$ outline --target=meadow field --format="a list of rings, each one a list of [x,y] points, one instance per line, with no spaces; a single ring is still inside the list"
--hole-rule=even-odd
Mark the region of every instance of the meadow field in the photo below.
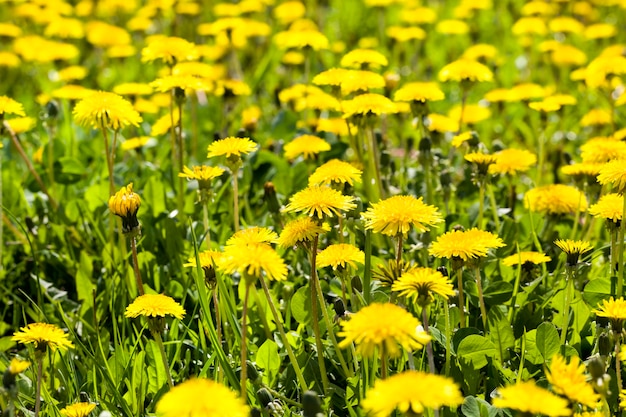
[[[626,9],[625,0],[250,0],[232,1],[155,0],[0,0],[0,373],[0,411],[3,416],[131,417],[350,416],[510,417],[515,416],[621,416],[626,404],[624,377],[626,302],[624,298],[626,183]]]

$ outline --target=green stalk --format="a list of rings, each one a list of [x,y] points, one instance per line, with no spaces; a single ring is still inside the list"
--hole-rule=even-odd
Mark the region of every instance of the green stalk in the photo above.
[[[484,300],[481,278],[480,269],[477,264],[474,269],[475,272],[475,276],[477,287],[479,298],[479,302],[483,324],[483,328],[486,332],[488,330],[488,326],[486,306]]]
[[[464,328],[466,325],[464,307],[465,309],[465,304],[463,286],[463,277],[462,279],[463,272],[462,268],[458,268],[456,272],[457,276],[457,282],[459,294],[459,310],[460,324],[460,328]]]
[[[484,210],[485,188],[485,182],[481,180],[479,186],[479,204],[478,221],[477,225],[478,229],[483,230],[484,226]]]
[[[427,353],[429,369],[430,373],[435,374],[436,372],[434,361],[434,356],[432,344],[430,340],[426,345],[426,349]],[[429,334],[428,312],[427,305],[422,307],[422,319],[425,332]]]
[[[372,234],[372,230],[365,230],[365,259],[363,281],[363,285],[364,299],[366,304],[369,305],[371,298],[371,290],[370,286],[371,282],[371,266],[372,244],[372,240],[371,238]]]
[[[277,311],[265,279],[261,278],[260,280],[273,316],[282,341],[287,351],[288,356],[292,366],[293,366],[299,384],[302,391],[303,392],[307,390],[308,386],[302,372],[296,357],[287,338],[282,322],[282,318]]]
[[[620,232],[610,227],[609,229],[610,237],[610,263],[611,261],[610,272],[612,278],[616,272],[616,266],[619,262],[614,258],[616,258],[617,250],[616,245],[617,247],[617,236]]]
[[[323,346],[320,333],[318,317],[319,313],[318,312],[317,287],[318,287],[317,280],[316,264],[317,250],[319,238],[319,234],[314,236],[311,252],[311,283],[310,281],[312,316],[312,323],[315,339],[317,352],[318,364],[320,371],[324,394],[327,395],[329,391],[329,383],[326,371],[323,353]]]
[[[624,242],[626,227],[626,193],[624,193],[623,198],[623,206],[622,219],[620,223],[619,235],[618,242],[619,247],[618,248],[619,259],[618,260],[618,271],[617,294],[618,297],[623,295],[624,273]]]
[[[40,351],[36,351],[35,355],[37,364],[37,379],[36,384],[35,403],[35,407],[34,416],[38,417],[39,415],[41,404],[41,386],[43,378],[43,359],[45,353]]]
[[[218,287],[216,286],[213,291],[212,296],[215,312],[215,317],[217,334],[217,338],[221,347],[222,339],[222,327],[221,320],[220,307],[218,299]],[[216,362],[216,367],[217,381],[222,382],[224,377],[222,368],[218,362]]]
[[[387,369],[388,365],[386,352],[385,345],[381,343],[379,350],[380,350],[381,366],[381,379],[386,379],[387,377]]]
[[[153,331],[152,334],[156,342],[159,347],[160,352],[162,361],[166,372],[168,385],[169,385],[170,389],[173,388],[174,385],[169,366],[166,353],[164,347],[163,341],[161,335],[159,331]]]
[[[184,155],[185,151],[183,138],[182,125],[182,113],[183,100],[179,98],[178,103],[178,116],[179,114],[178,125],[177,139],[178,149],[178,170],[180,173],[183,169],[184,163]],[[184,213],[184,202],[185,192],[184,181],[185,181],[183,177],[179,177],[178,192],[178,204],[179,216],[182,216]]]
[[[518,294],[519,290],[519,286],[521,278],[521,274],[522,266],[521,262],[520,262],[518,266],[512,295],[511,300],[511,305],[510,309],[508,313],[508,319],[511,325],[513,325],[513,321],[515,312],[516,298]],[[521,261],[521,256],[519,256],[519,246],[518,249],[518,257],[520,261]]]
[[[207,249],[211,250],[211,237],[210,230],[209,215],[209,211],[208,206],[210,202],[208,196],[206,196],[207,192],[205,191],[200,191],[203,195],[202,199],[203,207],[203,224],[205,231],[206,241],[206,245]]]
[[[560,341],[561,345],[565,345],[568,330],[569,322],[570,296],[570,285],[573,280],[574,276],[574,267],[566,266],[566,275],[564,301],[562,317],[562,328]]]
[[[241,364],[240,381],[241,397],[246,403],[247,393],[247,321],[249,297],[250,290],[251,284],[246,282],[244,299],[243,302],[242,323],[241,334]]]
[[[498,213],[498,209],[496,200],[492,184],[488,182],[487,187],[487,191],[492,211],[493,219],[496,228],[496,232],[500,230],[500,223]]]
[[[445,377],[449,376],[450,369],[451,365],[451,349],[450,351],[451,343],[451,328],[450,317],[449,304],[447,298],[444,302],[445,331],[446,344],[445,349],[446,349],[445,358]]]
[[[143,284],[140,272],[138,265],[138,257],[136,243],[136,236],[131,236],[130,240],[132,255],[132,259],[133,269],[136,281],[137,288],[140,296],[144,294]]]
[[[234,232],[238,232],[240,227],[239,208],[238,183],[238,169],[232,171],[233,177],[233,206],[234,214],[233,212],[234,220]]]

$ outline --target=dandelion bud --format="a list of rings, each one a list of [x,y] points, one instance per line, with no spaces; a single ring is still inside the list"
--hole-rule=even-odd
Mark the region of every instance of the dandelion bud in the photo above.
[[[122,218],[123,226],[123,233],[128,233],[139,230],[139,223],[137,219],[137,213],[141,203],[140,196],[132,191],[133,183],[130,183],[128,186],[124,187],[113,196],[110,197],[108,204],[110,211],[114,214]]]
[[[609,334],[605,332],[602,332],[598,337],[598,351],[600,355],[605,357],[608,356],[613,349],[613,346],[611,342]]]
[[[314,391],[305,391],[302,398],[303,414],[304,417],[319,417],[324,415],[321,407],[321,403],[318,394]]]
[[[256,367],[250,360],[246,361],[247,372],[247,376],[248,378],[253,384],[260,380],[260,376],[258,371]]]
[[[333,305],[336,315],[337,318],[344,318],[346,315],[347,311],[343,301],[341,298],[338,298],[334,300]]]
[[[421,139],[419,143],[419,151],[425,153],[430,152],[432,144],[432,142],[430,138],[429,137],[425,137]]]
[[[274,400],[274,399],[271,393],[265,388],[260,388],[256,393],[258,399],[263,408],[267,408]]]
[[[271,214],[279,214],[280,210],[280,205],[278,201],[277,196],[276,189],[273,183],[268,181],[264,185],[264,200]]]
[[[448,277],[449,275],[447,268],[445,266],[441,266],[437,268],[437,271],[441,273],[444,277]]]
[[[58,104],[56,101],[52,100],[46,104],[45,109],[45,117],[48,119],[54,119],[58,117],[59,113],[59,109]]]

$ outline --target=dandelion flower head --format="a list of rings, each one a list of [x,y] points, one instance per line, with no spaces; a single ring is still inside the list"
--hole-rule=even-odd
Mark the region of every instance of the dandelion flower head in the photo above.
[[[493,399],[493,406],[500,408],[510,408],[525,413],[546,415],[551,417],[570,416],[572,412],[568,405],[568,401],[538,386],[532,381],[522,382],[498,389],[498,396]]]
[[[219,261],[219,260],[223,254],[221,251],[213,250],[206,250],[198,253],[198,257],[200,261],[201,268],[205,268],[212,269]],[[187,263],[183,264],[184,267],[196,267],[197,265],[195,255],[189,258]]]
[[[626,160],[613,160],[601,166],[597,179],[599,183],[603,185],[607,184],[611,184],[615,193],[623,194],[626,189]]]
[[[377,233],[381,233],[392,236],[396,236],[400,234],[407,234],[413,226],[421,233],[430,230],[430,228],[443,220],[438,210],[435,206],[428,205],[424,203],[422,197],[418,198],[408,195],[400,195],[391,197],[373,204],[362,216],[365,220],[365,229],[371,229]]]
[[[489,166],[489,173],[494,174],[498,174],[515,175],[515,174],[528,171],[531,167],[535,165],[537,161],[536,155],[530,151],[518,149],[506,149],[496,153],[495,155],[496,159],[494,163]]]
[[[615,193],[612,193],[601,196],[597,203],[590,206],[589,211],[590,214],[597,218],[605,219],[614,223],[615,224],[619,224],[622,218],[623,212],[623,197]]]
[[[191,61],[198,58],[198,53],[194,44],[182,38],[158,35],[150,38],[146,47],[143,48],[141,53],[142,57],[142,62],[149,62],[161,60],[168,65],[172,66],[178,62],[185,61]]]
[[[273,231],[264,227],[253,226],[245,229],[239,230],[227,240],[226,245],[244,245],[262,243],[276,243],[278,239],[278,235]]]
[[[529,264],[534,265],[538,265],[544,263],[550,262],[551,258],[543,253],[531,251],[521,251],[521,252],[511,255],[503,259],[502,263],[507,266],[524,265]]]
[[[21,116],[25,116],[24,110],[22,104],[6,96],[0,96],[0,117],[6,114],[15,114]]]
[[[562,184],[552,184],[533,188],[527,192],[524,200],[525,206],[534,212],[539,212],[551,214],[565,214],[574,213],[577,211],[585,211],[587,207],[587,200],[585,196],[581,191],[574,187]]]
[[[279,236],[278,241],[279,246],[286,248],[292,247],[299,243],[313,240],[315,236],[321,234],[330,230],[329,226],[326,224],[319,225],[317,221],[308,216],[298,218],[287,223]]]
[[[490,249],[494,249],[506,246],[502,240],[496,235],[490,232],[480,230],[476,228],[464,231],[460,230],[452,230],[438,237],[431,247],[429,253],[434,256],[440,258],[459,258],[464,261],[477,258],[486,257]]]
[[[603,300],[598,306],[598,308],[592,311],[597,316],[602,317],[606,317],[612,320],[620,320],[618,321],[626,320],[626,302],[623,297],[618,298],[617,300],[612,297],[608,300]]]
[[[192,378],[176,386],[162,396],[156,406],[156,413],[157,417],[178,417],[187,416],[218,417],[247,417],[250,412],[244,401],[239,398],[233,391],[219,383],[208,379],[200,378]]]
[[[283,260],[273,248],[267,244],[261,243],[256,244],[236,245],[229,245],[225,248],[222,256],[218,261],[218,269],[222,270],[224,273],[231,274],[238,272],[252,278],[261,278],[265,276],[269,279],[278,281],[285,280],[287,276],[287,267]]]
[[[573,355],[568,364],[563,356],[558,354],[552,357],[551,363],[546,374],[547,379],[556,393],[565,396],[573,402],[582,404],[590,408],[596,408],[600,399],[600,395],[595,392],[593,386],[587,382],[587,377],[585,373],[586,366],[580,360],[579,356]]]
[[[388,61],[384,54],[377,51],[369,49],[356,49],[349,52],[342,57],[340,64],[342,67],[353,68],[378,68],[388,65]]]
[[[308,180],[309,185],[328,185],[343,184],[347,183],[352,186],[355,182],[360,182],[361,180],[362,171],[358,169],[351,164],[337,159],[333,159],[318,167],[310,176]]]
[[[302,212],[306,213],[310,216],[317,216],[318,219],[322,219],[324,215],[331,217],[334,215],[340,215],[340,211],[348,211],[356,208],[356,204],[353,203],[354,197],[344,196],[342,193],[327,186],[313,185],[298,192],[291,197],[288,204],[283,210],[287,212]]]
[[[443,376],[417,371],[410,370],[391,376],[390,378],[377,380],[372,388],[368,389],[366,396],[362,403],[364,410],[374,417],[386,417],[392,414],[396,408],[403,414],[410,415],[410,411],[417,415],[423,415],[426,409],[432,409],[436,410],[443,406],[447,406],[451,408],[458,406],[463,402],[463,396],[458,385],[451,379]]]
[[[404,309],[394,304],[388,303],[373,303],[363,308],[351,316],[349,320],[341,322],[342,330],[338,335],[345,338],[339,344],[339,348],[346,348],[354,342],[358,353],[369,358],[374,356],[376,348],[382,349],[391,357],[397,357],[401,354],[398,344],[408,351],[420,349],[432,339],[427,333],[419,329],[420,323],[417,319]]]
[[[73,111],[73,116],[77,123],[85,127],[100,128],[111,128],[115,130],[122,128],[129,125],[138,126],[142,119],[131,103],[115,93],[101,91],[97,91],[87,96],[77,103]]]
[[[15,357],[13,358],[12,358],[10,363],[8,367],[8,370],[11,374],[16,375],[21,373],[28,368],[31,364],[29,361],[19,359]]]
[[[306,159],[310,159],[322,152],[330,150],[331,148],[330,144],[318,136],[305,134],[294,139],[284,146],[285,156],[288,160],[292,160],[301,155]]]
[[[139,316],[154,317],[165,317],[166,315],[170,315],[180,319],[184,318],[185,312],[183,307],[171,297],[161,294],[145,294],[138,297],[126,308],[125,315],[126,317],[135,318]]]
[[[412,82],[406,84],[396,91],[394,98],[395,101],[407,102],[416,101],[422,102],[439,101],[445,98],[444,94],[436,83],[432,82]]]
[[[139,224],[136,217],[138,211],[141,204],[141,200],[138,194],[133,192],[133,182],[128,185],[123,187],[114,195],[109,198],[108,205],[110,211],[114,214],[122,218],[123,222],[123,230],[126,232],[131,230],[138,226]]]
[[[492,81],[493,77],[493,74],[489,68],[483,64],[472,60],[464,59],[460,59],[448,64],[441,69],[439,73],[439,80],[443,82],[449,81],[466,82],[485,82]]]
[[[230,137],[225,138],[215,141],[209,145],[207,157],[225,156],[228,158],[232,156],[238,157],[253,152],[259,146],[248,138]]]
[[[61,415],[68,417],[87,417],[95,409],[96,405],[95,403],[84,402],[76,403],[75,404],[69,405],[60,410]]]
[[[397,107],[393,102],[383,95],[371,93],[359,95],[352,99],[343,101],[342,104],[345,118],[356,116],[380,115],[383,114],[394,113],[397,111]]]
[[[400,296],[404,296],[412,299],[422,307],[434,301],[434,293],[446,299],[455,294],[452,284],[449,279],[440,272],[431,268],[421,267],[416,267],[407,272],[403,273],[392,285],[392,291],[398,292]]]
[[[317,266],[320,268],[332,266],[333,270],[344,269],[348,266],[357,269],[357,264],[364,264],[365,260],[365,253],[355,246],[350,244],[334,244],[329,246],[317,254]]]
[[[69,341],[66,333],[54,324],[42,323],[31,323],[26,326],[21,328],[20,331],[13,334],[12,340],[25,344],[34,344],[36,349],[44,350],[48,346],[53,349],[57,348],[63,350],[73,347],[73,344]]]
[[[572,266],[577,266],[579,257],[587,252],[591,251],[593,248],[589,242],[580,240],[563,239],[559,239],[554,242],[557,247],[558,247],[566,254],[567,258],[567,265]]]

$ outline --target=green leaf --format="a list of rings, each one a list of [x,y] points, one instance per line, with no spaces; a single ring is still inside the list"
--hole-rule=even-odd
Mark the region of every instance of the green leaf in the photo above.
[[[525,337],[526,341],[526,351],[525,360],[535,365],[540,365],[544,363],[543,358],[537,347],[536,338],[537,340],[537,328],[527,332]]]
[[[263,375],[263,382],[267,385],[272,386],[275,378],[280,368],[281,359],[280,358],[277,345],[274,341],[267,339],[259,348],[256,354],[255,360],[258,367],[264,370]]]
[[[464,338],[459,345],[457,355],[462,358],[470,362],[474,370],[478,370],[485,366],[488,362],[487,358],[492,358],[496,356],[497,350],[493,342],[482,336],[473,334],[475,335],[470,335]]]
[[[166,197],[163,182],[155,176],[149,178],[142,192],[142,198],[150,208],[153,217],[158,217],[159,214],[166,211],[166,204],[165,206]]]
[[[148,370],[149,392],[154,393],[158,392],[167,382],[167,376],[158,345],[154,340],[149,340],[146,349],[148,356]]]
[[[513,291],[513,287],[510,283],[502,281],[498,281],[491,284],[485,288],[484,293],[484,300],[487,305],[495,305],[500,304],[507,301],[511,298]]]
[[[607,300],[616,293],[616,277],[610,278],[604,277],[590,280],[584,288],[582,296],[584,301],[591,307],[594,308],[603,300]]]
[[[489,404],[484,401],[473,396],[469,396],[464,399],[461,409],[462,414],[467,417],[489,417]]]
[[[559,334],[555,326],[551,323],[544,322],[537,328],[536,335],[536,345],[537,349],[543,358],[544,362],[548,361],[552,356],[559,352],[560,346]]]
[[[299,323],[308,324],[311,322],[311,312],[310,291],[308,286],[301,288],[295,292],[291,300],[291,308],[294,319]]]
[[[489,332],[489,336],[491,340],[497,348],[497,357],[501,364],[510,357],[509,350],[513,348],[515,344],[515,339],[513,329],[508,320],[499,308],[493,308],[488,312]]]
[[[93,306],[93,291],[95,287],[91,280],[93,272],[93,259],[83,250],[80,254],[79,268],[76,272],[75,279],[78,299],[83,302],[84,309]]]
[[[81,178],[87,171],[82,163],[77,159],[69,157],[62,157],[59,161],[61,168],[61,172],[55,177],[55,181],[64,184],[72,184],[78,182]]]

